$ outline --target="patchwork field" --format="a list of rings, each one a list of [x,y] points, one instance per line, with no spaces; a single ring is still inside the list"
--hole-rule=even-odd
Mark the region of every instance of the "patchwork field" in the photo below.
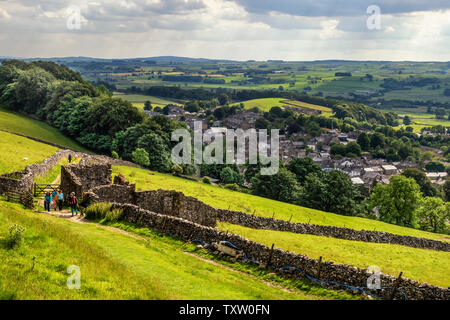
[[[18,113],[0,107],[0,128],[8,131],[21,134],[40,139],[44,141],[50,142],[70,148],[77,151],[87,152],[88,150],[69,138],[60,133],[57,129],[41,121],[35,120]]]
[[[450,286],[450,252],[437,251],[413,248],[399,245],[371,243],[338,239],[326,237],[285,232],[253,229],[226,223],[219,223],[219,228],[223,230],[238,234],[248,239],[262,243],[270,247],[274,243],[276,247],[293,252],[304,254],[316,259],[322,256],[324,260],[332,261],[339,264],[350,264],[364,269],[372,265],[377,265],[383,273],[397,276],[402,270],[405,277],[440,286],[444,288]]]
[[[175,190],[196,198],[212,207],[240,211],[265,217],[274,217],[278,219],[288,220],[292,217],[291,221],[323,225],[346,227],[358,230],[374,230],[387,232],[402,235],[408,235],[432,239],[445,240],[449,238],[444,235],[436,234],[414,229],[402,227],[374,220],[356,217],[344,216],[298,206],[252,195],[233,191],[217,186],[209,185],[199,182],[192,181],[166,174],[151,172],[147,170],[121,166],[113,166],[113,175],[121,173],[131,182],[136,184],[137,188],[141,190],[154,190],[158,189]]]

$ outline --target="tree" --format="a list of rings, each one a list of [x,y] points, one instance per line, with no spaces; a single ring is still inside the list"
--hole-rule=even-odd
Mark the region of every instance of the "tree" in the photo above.
[[[445,193],[445,198],[447,202],[450,201],[450,180],[447,180],[444,185],[443,187],[444,195]]]
[[[360,146],[363,151],[368,151],[370,147],[370,141],[371,143],[369,136],[364,132],[363,132],[358,136],[357,141],[357,142]]]
[[[154,108],[153,107],[150,101],[148,99],[144,104],[144,110],[150,111]]]
[[[422,193],[424,197],[435,197],[439,194],[438,193],[437,189],[433,186],[429,178],[427,178],[426,174],[422,171],[416,168],[408,168],[403,171],[402,175],[408,178],[413,178],[419,186]]]
[[[133,163],[134,162],[142,166],[149,166],[150,164],[149,156],[148,152],[144,149],[140,148],[137,148],[132,154]]]
[[[310,157],[306,157],[304,158],[296,158],[290,161],[287,166],[287,169],[296,175],[297,180],[300,184],[304,183],[307,175],[311,173],[316,175],[321,178],[323,172],[320,166],[315,163]]]
[[[404,226],[415,227],[416,225],[416,211],[419,206],[421,198],[419,185],[415,181],[414,179],[405,177],[406,176],[391,176],[389,185],[383,185],[379,184],[375,186],[370,197],[369,206],[370,210],[377,209],[381,220],[386,222]]]
[[[333,155],[339,155],[343,157],[345,157],[347,153],[347,150],[346,145],[338,143],[335,143],[331,145],[330,152]]]
[[[34,114],[38,110],[46,103],[47,95],[51,83],[56,80],[50,73],[38,68],[32,68],[25,71],[21,71],[17,80],[13,85],[15,89],[15,97],[18,107],[26,112]]]
[[[218,98],[219,104],[223,106],[228,104],[230,100],[229,96],[227,94],[223,93],[221,94],[220,94]]]
[[[325,178],[321,178],[314,174],[307,175],[305,181],[302,195],[301,196],[301,204],[312,208],[344,215],[355,215],[357,212],[357,205],[359,194],[348,175],[340,171],[333,170],[323,176]]]
[[[378,147],[383,148],[385,145],[385,135],[379,132],[375,132],[375,133],[370,135],[370,144],[371,148],[375,149]]]
[[[242,175],[231,168],[227,166],[228,167],[223,168],[220,173],[220,179],[223,183],[228,184],[235,184],[235,183],[242,186],[244,178]]]
[[[448,233],[448,228],[446,222],[450,217],[450,203],[445,203],[442,199],[434,197],[427,197],[422,200],[420,207],[417,212],[419,228],[423,230],[440,233]]]
[[[349,142],[346,146],[346,153],[348,157],[350,153],[354,155],[359,156],[361,155],[361,148],[359,144],[355,142]]]
[[[425,165],[425,169],[429,172],[445,172],[445,166],[443,163],[436,161],[431,161]]]
[[[261,117],[261,118],[256,119],[255,124],[255,128],[258,129],[268,129],[270,125],[270,122],[266,119]]]
[[[411,118],[409,116],[405,115],[403,119],[403,124],[406,125],[410,125],[411,123]]]
[[[277,174],[271,175],[261,175],[260,173],[251,179],[252,188],[252,193],[259,196],[265,197],[276,200],[292,203],[296,203],[299,198],[301,190],[301,186],[297,183],[296,177],[293,173],[284,168],[280,168]]]
[[[147,133],[138,139],[137,144],[138,148],[142,148],[147,151],[149,156],[150,162],[150,167],[155,170],[162,172],[168,172],[171,166],[170,154],[164,141],[161,137],[155,133]]]

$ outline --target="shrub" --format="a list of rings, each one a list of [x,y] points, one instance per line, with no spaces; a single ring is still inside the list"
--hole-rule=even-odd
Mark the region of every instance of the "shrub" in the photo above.
[[[226,183],[225,188],[233,191],[239,191],[239,188],[238,184],[234,183],[235,184],[227,184]]]
[[[211,184],[211,182],[210,178],[205,176],[204,178],[203,176],[202,182],[206,184]]]
[[[6,247],[10,249],[12,249],[17,246],[18,246],[22,243],[23,237],[23,233],[25,230],[25,228],[19,225],[15,224],[9,228],[9,232],[5,240]]]
[[[172,173],[175,175],[180,175],[184,172],[183,171],[182,167],[176,164],[174,164],[171,168]]]
[[[145,149],[141,148],[137,148],[132,154],[132,158],[133,162],[142,166],[149,166],[150,164],[149,155],[147,151]]]
[[[111,154],[112,158],[115,159],[119,159],[119,156],[117,152],[116,151],[112,151]]]

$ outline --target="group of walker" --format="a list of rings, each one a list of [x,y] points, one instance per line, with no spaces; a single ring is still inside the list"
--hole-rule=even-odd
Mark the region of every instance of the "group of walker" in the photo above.
[[[60,190],[59,189],[57,193],[55,190],[51,193],[47,191],[44,198],[44,207],[46,211],[50,212],[52,207],[52,209],[61,211],[63,207],[64,199],[64,195],[62,191]],[[71,212],[72,216],[77,215],[79,210],[78,200],[74,192],[73,192],[69,195],[68,202],[71,208]]]

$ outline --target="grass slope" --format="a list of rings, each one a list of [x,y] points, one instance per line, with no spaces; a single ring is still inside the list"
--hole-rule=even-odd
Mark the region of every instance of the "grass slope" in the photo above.
[[[42,161],[57,151],[57,148],[22,137],[12,134],[0,131],[0,150],[2,151],[0,157],[0,174],[2,174],[14,171],[23,171],[27,165],[41,162]],[[28,160],[24,160],[24,158],[28,158]]]
[[[58,130],[43,122],[29,118],[24,115],[5,109],[0,107],[0,129],[4,129],[8,131],[21,134],[40,139],[45,141],[50,142],[73,149],[73,150],[86,152],[88,150],[69,138],[60,133]]]
[[[0,201],[0,298],[29,299],[319,299],[323,297],[299,292],[287,292],[254,278],[202,260],[186,254],[178,242],[164,237],[153,236],[147,240],[136,238],[122,232],[118,229],[91,224],[76,223],[63,219],[31,212],[18,205]],[[16,222],[26,228],[23,245],[11,250],[5,248],[3,239],[8,227]],[[66,268],[70,265],[80,266],[81,276],[81,290],[68,290],[66,286],[67,277]],[[34,270],[31,270],[33,257],[36,257]]]
[[[280,219],[289,220],[292,214],[292,222],[299,222],[352,228],[358,230],[374,230],[388,232],[403,235],[408,235],[433,239],[445,240],[445,236],[414,229],[402,227],[378,221],[356,217],[344,216],[307,208],[239,192],[236,192],[216,186],[206,184],[155,172],[151,172],[147,170],[121,166],[113,166],[113,175],[120,173],[124,174],[130,182],[135,183],[138,189],[147,190],[163,189],[181,191],[186,195],[194,197],[207,204],[213,207],[218,208],[240,211],[265,217],[271,217],[275,214],[275,218]]]
[[[441,286],[445,288],[450,286],[450,252],[437,251],[413,248],[399,245],[370,243],[317,236],[265,230],[258,230],[225,223],[219,223],[220,229],[241,235],[246,238],[271,246],[273,242],[276,247],[310,256],[317,259],[321,256],[325,259],[340,264],[348,264],[365,269],[369,266],[376,265],[384,273],[396,276],[402,271],[405,277],[432,284]]]

